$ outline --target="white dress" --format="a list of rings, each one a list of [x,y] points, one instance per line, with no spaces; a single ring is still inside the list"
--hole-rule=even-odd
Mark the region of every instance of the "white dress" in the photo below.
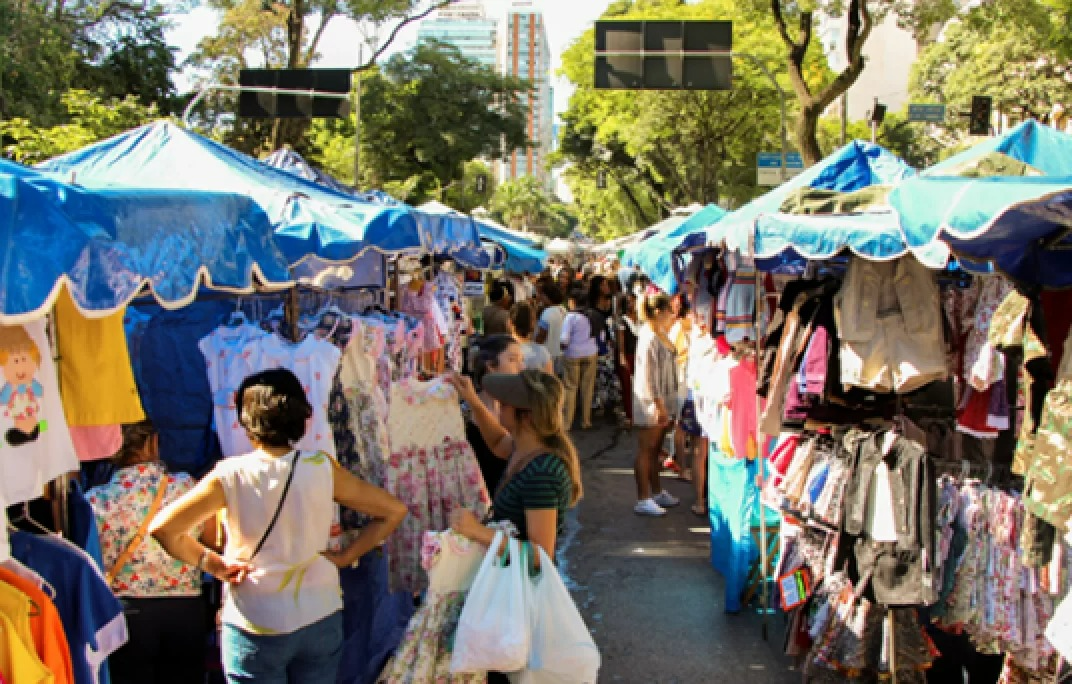
[[[253,352],[259,363],[259,370],[267,370],[275,368],[285,368],[292,371],[301,382],[308,400],[313,408],[312,420],[304,437],[294,446],[307,451],[322,451],[334,457],[336,453],[332,430],[328,420],[328,406],[332,384],[338,367],[341,351],[330,342],[308,335],[301,343],[293,344],[276,335],[266,335],[253,342]]]
[[[235,393],[243,380],[261,367],[255,355],[254,342],[267,334],[252,323],[235,327],[221,326],[200,340],[199,348],[205,359],[209,385],[213,396],[213,417],[223,456],[228,457],[252,452],[253,448],[244,429],[239,425],[235,397]]]

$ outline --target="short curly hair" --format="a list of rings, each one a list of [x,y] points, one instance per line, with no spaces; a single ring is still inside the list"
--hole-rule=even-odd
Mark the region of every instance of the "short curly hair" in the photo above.
[[[277,368],[252,374],[243,381],[236,393],[236,403],[239,421],[251,441],[270,447],[290,447],[305,435],[307,422],[312,415],[313,409],[298,378],[289,369]]]

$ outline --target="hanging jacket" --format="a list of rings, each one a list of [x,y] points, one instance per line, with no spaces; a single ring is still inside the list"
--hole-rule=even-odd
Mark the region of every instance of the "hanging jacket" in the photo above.
[[[843,545],[843,549],[851,548],[859,576],[855,581],[865,584],[878,603],[889,606],[930,605],[937,601],[940,584],[936,572],[935,480],[929,457],[919,444],[899,436],[895,438],[888,453],[883,454],[884,432],[865,433],[851,430],[843,445],[850,450],[853,473],[846,495],[842,532],[849,537],[850,545]],[[868,526],[868,511],[872,488],[876,483],[875,471],[882,461],[888,466],[896,542],[878,541],[871,538]]]

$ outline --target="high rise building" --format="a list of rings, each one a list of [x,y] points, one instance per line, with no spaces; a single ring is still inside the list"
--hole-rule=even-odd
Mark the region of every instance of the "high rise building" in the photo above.
[[[501,73],[527,80],[533,84],[533,90],[521,97],[526,110],[526,133],[535,146],[529,149],[508,151],[502,161],[494,164],[495,172],[500,182],[528,175],[536,176],[549,187],[551,174],[544,167],[554,141],[554,115],[551,82],[551,56],[543,14],[533,7],[531,0],[514,0],[503,19],[489,18],[481,0],[471,0],[466,2],[456,2],[438,11],[434,18],[424,20],[418,27],[418,41],[435,40],[456,46],[467,57],[495,69]]]
[[[499,22],[493,18],[487,18],[482,2],[463,2],[450,5],[438,11],[435,17],[422,21],[418,28],[418,42],[433,40],[452,45],[458,48],[464,56],[493,69],[499,70],[499,45],[498,38]]]
[[[534,88],[522,98],[527,110],[527,133],[534,146],[526,150],[516,150],[509,153],[500,166],[499,180],[508,180],[527,175],[535,176],[549,186],[551,173],[545,168],[547,157],[552,148],[554,116],[551,82],[551,56],[543,14],[533,7],[531,0],[515,0],[507,12],[502,39],[502,69],[503,73],[530,81]]]

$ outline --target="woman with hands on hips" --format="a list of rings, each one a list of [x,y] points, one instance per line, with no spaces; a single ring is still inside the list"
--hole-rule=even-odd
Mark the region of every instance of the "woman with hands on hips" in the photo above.
[[[351,565],[384,541],[408,514],[405,505],[388,493],[357,478],[324,453],[299,451],[292,446],[302,438],[313,413],[298,377],[286,369],[274,369],[250,375],[235,393],[239,419],[255,449],[251,454],[222,460],[195,488],[160,512],[149,527],[153,537],[175,558],[210,573],[225,583],[221,643],[224,669],[228,683],[262,681],[305,683],[335,681],[343,640],[342,605],[338,568]],[[349,547],[335,552],[326,551],[336,502],[374,518]],[[192,537],[189,531],[221,511],[228,538],[224,554],[217,554]]]

